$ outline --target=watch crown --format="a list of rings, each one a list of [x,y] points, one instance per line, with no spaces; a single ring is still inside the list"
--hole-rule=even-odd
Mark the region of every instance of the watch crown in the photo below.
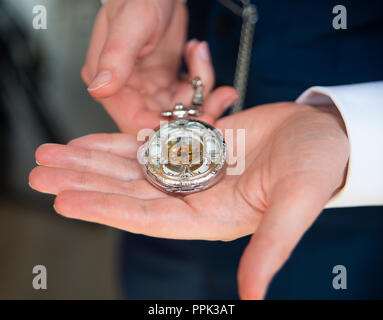
[[[177,103],[174,107],[174,111],[179,110],[184,110],[185,108],[185,106],[181,103]]]
[[[182,103],[177,103],[173,108],[173,109],[171,112],[170,110],[162,112],[161,115],[165,117],[172,117],[178,119],[185,118],[189,115],[192,116],[197,116],[201,115],[201,111],[199,109],[193,108],[189,108],[185,107]]]

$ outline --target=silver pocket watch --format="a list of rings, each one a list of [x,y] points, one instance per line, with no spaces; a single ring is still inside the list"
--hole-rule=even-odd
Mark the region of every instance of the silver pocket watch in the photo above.
[[[199,120],[188,118],[188,116],[199,117],[203,111],[203,86],[199,77],[190,80],[194,90],[191,106],[187,107],[182,104],[176,104],[172,111],[165,111],[161,115],[172,120],[156,128],[154,132],[139,149],[139,159],[144,173],[148,181],[161,190],[169,193],[186,194],[201,191],[209,188],[215,184],[224,176],[226,167],[226,147],[224,139],[219,131],[205,122]]]

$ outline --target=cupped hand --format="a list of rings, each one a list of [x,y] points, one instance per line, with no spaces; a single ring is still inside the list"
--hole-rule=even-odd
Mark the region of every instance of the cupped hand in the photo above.
[[[214,85],[214,73],[211,62],[208,43],[192,40],[185,45],[187,14],[185,6],[181,1],[167,0],[109,0],[100,10],[94,26],[92,37],[89,46],[85,64],[82,70],[82,78],[88,86],[89,93],[100,102],[123,132],[134,133],[143,128],[155,128],[161,120],[160,112],[171,109],[175,103],[183,103],[189,106],[192,96],[192,89],[189,83],[178,79],[181,58],[183,54],[189,71],[189,77],[200,77],[204,85],[204,95],[208,96]],[[210,94],[210,100],[205,102],[205,113],[203,120],[212,124],[219,115],[237,99],[237,92],[232,87],[222,87]]]
[[[99,134],[87,136],[72,141],[67,145],[50,144],[41,146],[36,153],[36,160],[40,165],[30,173],[30,185],[38,191],[57,195],[55,202],[55,210],[63,216],[104,224],[132,232],[158,237],[181,239],[232,240],[249,234],[253,235],[241,259],[238,275],[240,296],[245,299],[255,299],[262,298],[271,279],[287,259],[300,238],[313,222],[328,201],[343,185],[349,152],[348,141],[341,118],[332,107],[315,107],[293,103],[278,103],[256,107],[219,120],[216,124],[219,129],[246,129],[245,153],[237,155],[240,161],[245,159],[245,171],[240,175],[227,175],[217,185],[205,191],[181,197],[175,197],[157,190],[144,179],[136,159],[137,144],[135,135],[121,134]],[[235,142],[233,148],[238,149]]]

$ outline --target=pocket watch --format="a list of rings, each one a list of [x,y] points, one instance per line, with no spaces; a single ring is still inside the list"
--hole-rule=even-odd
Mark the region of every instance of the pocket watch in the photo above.
[[[198,192],[207,189],[215,184],[224,176],[226,169],[226,147],[224,139],[218,130],[206,123],[195,118],[203,114],[203,86],[201,81],[198,77],[191,80],[194,92],[191,104],[189,108],[178,102],[171,111],[161,112],[162,116],[172,119],[171,121],[166,121],[156,128],[140,148],[138,154],[143,172],[148,181],[161,190],[169,193],[184,194]]]

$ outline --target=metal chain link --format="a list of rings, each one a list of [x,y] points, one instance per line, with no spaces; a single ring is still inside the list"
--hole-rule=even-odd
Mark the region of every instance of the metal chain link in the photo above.
[[[176,103],[172,110],[165,111],[160,114],[165,117],[182,118],[189,116],[199,117],[199,116],[203,115],[204,110],[203,109],[203,94],[204,86],[201,79],[199,77],[191,78],[185,75],[183,75],[184,80],[188,82],[192,86],[193,92],[192,98],[189,108],[181,103]]]
[[[251,58],[253,43],[254,27],[258,19],[258,13],[256,7],[248,0],[241,0],[243,7],[241,7],[231,0],[217,0],[223,5],[229,9],[234,13],[242,17],[242,23],[240,41],[238,51],[234,80],[234,87],[237,91],[239,95],[238,99],[232,107],[231,113],[235,113],[241,111],[243,107],[247,89],[248,76]]]

